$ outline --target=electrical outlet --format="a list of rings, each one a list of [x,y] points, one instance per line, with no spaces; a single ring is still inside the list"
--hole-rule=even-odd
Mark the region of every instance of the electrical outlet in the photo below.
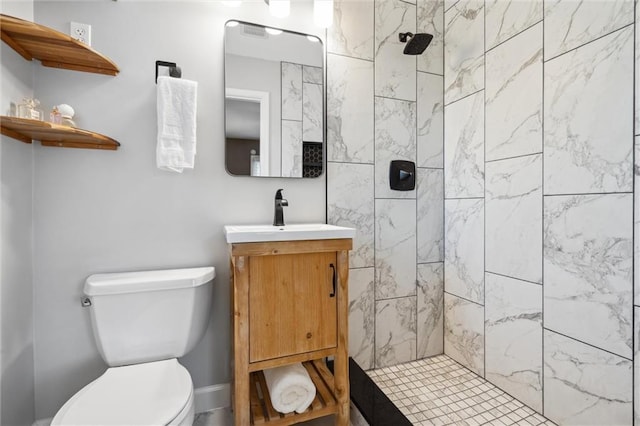
[[[79,41],[91,47],[91,25],[87,24],[80,23],[74,22],[70,22],[70,36],[74,39]]]

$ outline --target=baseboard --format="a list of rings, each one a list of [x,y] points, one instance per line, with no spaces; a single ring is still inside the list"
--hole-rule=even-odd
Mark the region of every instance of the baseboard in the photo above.
[[[200,413],[226,407],[230,407],[231,403],[230,390],[230,383],[223,383],[225,384],[220,384],[203,387],[195,389],[194,399],[195,411],[196,413]]]

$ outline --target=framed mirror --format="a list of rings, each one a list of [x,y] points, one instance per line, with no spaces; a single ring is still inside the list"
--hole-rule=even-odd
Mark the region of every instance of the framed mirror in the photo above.
[[[317,177],[323,174],[325,149],[324,80],[324,50],[321,40],[314,36],[277,29],[240,21],[227,21],[225,29],[225,163],[227,170],[231,175],[269,177]]]

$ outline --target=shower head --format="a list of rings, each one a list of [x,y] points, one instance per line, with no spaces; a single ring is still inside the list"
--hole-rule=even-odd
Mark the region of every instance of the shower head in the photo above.
[[[417,55],[422,54],[427,47],[430,43],[433,38],[433,35],[425,33],[414,34],[410,32],[404,33],[399,33],[399,40],[402,42],[407,43],[404,49],[404,54],[411,55]]]

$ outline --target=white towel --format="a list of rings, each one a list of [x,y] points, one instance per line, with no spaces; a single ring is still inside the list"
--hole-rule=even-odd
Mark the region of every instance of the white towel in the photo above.
[[[282,413],[290,413],[294,411],[301,413],[305,411],[315,398],[316,389],[306,369],[301,363],[299,363],[263,370],[271,400],[274,409]]]
[[[196,119],[197,97],[197,82],[165,76],[159,76],[157,83],[157,121],[158,126],[156,159],[158,168],[165,170],[181,173],[184,168],[193,168],[196,151]]]

